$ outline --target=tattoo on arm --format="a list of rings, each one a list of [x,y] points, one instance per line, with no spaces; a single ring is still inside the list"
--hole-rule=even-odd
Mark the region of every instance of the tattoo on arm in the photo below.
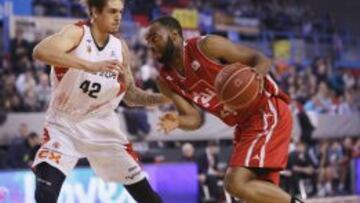
[[[125,80],[127,84],[127,89],[124,98],[125,103],[130,106],[153,106],[162,104],[166,103],[166,98],[161,94],[148,92],[141,89],[136,86],[134,79],[131,72],[130,67],[128,67],[126,72],[125,75]]]
[[[159,105],[165,103],[165,99],[164,98],[161,94],[155,93],[150,93],[140,89],[141,88],[136,87],[135,84],[131,84],[133,85],[128,86],[128,88],[124,98],[124,102],[125,101],[127,105],[132,106],[150,106]]]
[[[159,105],[167,102],[168,101],[166,97],[161,94],[155,93],[151,93],[143,90],[137,87],[134,80],[129,61],[130,57],[131,57],[127,46],[125,42],[123,41],[122,40],[123,45],[123,49],[124,63],[125,69],[124,74],[122,79],[125,81],[127,88],[124,98],[125,103],[130,106],[150,106]]]

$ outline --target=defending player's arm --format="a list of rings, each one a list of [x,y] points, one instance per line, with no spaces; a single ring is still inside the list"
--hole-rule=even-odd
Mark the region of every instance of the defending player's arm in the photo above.
[[[202,118],[199,111],[190,103],[185,99],[179,95],[170,90],[162,79],[158,79],[158,86],[161,92],[173,101],[179,113],[174,113],[174,112],[163,115],[160,119],[159,127],[166,133],[168,133],[174,129],[179,128],[185,130],[195,130],[201,127],[202,122]]]
[[[83,28],[75,25],[69,25],[64,27],[61,31],[50,36],[44,39],[40,42],[36,46],[33,51],[33,58],[40,60],[48,64],[62,67],[79,69],[91,72],[122,72],[118,60],[111,60],[96,62],[91,62],[72,55],[68,53],[70,51],[79,44],[82,38],[83,32]]]
[[[211,35],[206,37],[200,41],[200,48],[205,55],[212,59],[219,61],[224,61],[229,64],[237,62],[241,62],[243,64],[253,67],[260,76],[265,76],[269,72],[271,65],[271,60],[265,56],[261,53],[253,49],[240,45],[236,45],[232,42],[225,38],[219,36]]]
[[[170,103],[168,102],[172,101],[161,94],[155,93],[150,93],[143,90],[137,87],[134,80],[132,73],[131,68],[128,62],[130,56],[129,51],[126,44],[123,41],[123,52],[124,62],[122,66],[125,71],[124,72],[124,78],[127,88],[124,98],[124,101],[127,105],[132,106],[153,106],[162,104],[166,103]]]
[[[155,93],[150,93],[143,90],[137,87],[134,80],[129,65],[126,69],[126,79],[127,89],[124,97],[124,101],[127,105],[132,106],[152,106],[164,104],[170,102],[170,100],[161,94]]]

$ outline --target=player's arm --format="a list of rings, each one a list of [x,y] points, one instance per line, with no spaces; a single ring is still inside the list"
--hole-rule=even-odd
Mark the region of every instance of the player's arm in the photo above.
[[[96,62],[91,62],[72,55],[68,53],[79,44],[82,38],[83,34],[83,28],[75,25],[69,25],[64,27],[61,31],[50,36],[44,39],[37,44],[33,51],[33,58],[44,62],[51,65],[69,68],[72,68],[84,70],[92,72],[98,72],[107,71],[111,72],[116,71],[122,72],[121,71],[118,60],[112,60]]]
[[[164,96],[164,95],[156,93],[150,93],[141,89],[136,86],[131,69],[131,68],[128,61],[130,56],[129,51],[127,45],[123,41],[123,54],[124,62],[122,65],[124,68],[124,78],[127,88],[124,98],[124,101],[127,105],[132,106],[153,106],[171,102],[172,101]]]
[[[165,95],[173,101],[177,109],[178,113],[168,113],[162,116],[160,119],[159,127],[166,133],[178,128],[185,130],[195,130],[201,127],[202,122],[202,118],[199,111],[189,102],[181,96],[175,93],[168,88],[163,80],[160,78],[158,81],[158,86],[161,93]]]
[[[211,59],[218,61],[223,61],[229,64],[237,62],[240,62],[245,65],[248,65],[256,70],[256,72],[262,76],[266,75],[269,71],[271,66],[271,60],[261,53],[260,52],[248,47],[240,45],[236,45],[232,42],[227,39],[220,36],[212,35],[206,37],[201,40],[199,45],[201,50],[205,55]]]

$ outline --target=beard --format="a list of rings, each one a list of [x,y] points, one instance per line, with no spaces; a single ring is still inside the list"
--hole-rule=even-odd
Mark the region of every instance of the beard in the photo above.
[[[166,66],[168,66],[168,64],[172,58],[174,54],[175,50],[175,46],[171,39],[169,38],[171,37],[168,37],[166,45],[161,57],[158,61]]]

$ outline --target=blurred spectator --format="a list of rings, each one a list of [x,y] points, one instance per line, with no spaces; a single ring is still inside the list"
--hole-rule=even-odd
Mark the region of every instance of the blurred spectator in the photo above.
[[[320,143],[320,154],[319,158],[320,162],[319,167],[319,173],[317,183],[317,196],[322,197],[333,194],[332,193],[332,183],[334,176],[334,170],[329,159],[329,145],[328,141],[324,141]]]
[[[15,38],[11,40],[10,45],[11,50],[11,54],[12,64],[14,65],[13,69],[15,73],[19,73],[24,70],[25,67],[23,67],[17,62],[22,61],[23,63],[22,59],[23,57],[27,57],[30,52],[29,46],[29,42],[23,38],[23,31],[19,29],[17,29],[15,34]]]
[[[17,142],[11,145],[10,146],[5,159],[5,168],[30,168],[35,157],[36,153],[40,146],[40,139],[38,135],[36,133],[32,132],[21,142]]]
[[[36,82],[32,71],[28,69],[26,72],[22,73],[17,77],[16,84],[17,91],[19,92],[21,96],[25,98],[25,94],[26,92],[34,90],[36,85]]]
[[[191,143],[187,142],[182,145],[181,150],[182,152],[180,161],[189,162],[195,162],[195,151],[194,147]]]
[[[337,189],[339,193],[346,194],[350,193],[351,189],[351,182],[350,178],[351,174],[351,163],[350,163],[353,157],[353,143],[351,138],[348,137],[343,140],[342,144],[343,148],[342,147],[343,152],[343,156],[341,160],[340,161],[340,166],[339,170],[340,178],[339,183]]]
[[[141,140],[145,139],[146,135],[150,132],[150,123],[149,125],[146,109],[141,107],[134,107],[132,108],[124,108],[123,115],[125,120],[126,128],[128,133],[134,136],[136,136],[137,139]]]
[[[352,113],[352,111],[350,105],[350,104],[347,99],[349,99],[349,97],[346,98],[344,95],[339,95],[333,98],[331,107],[330,112],[332,114],[348,115]]]
[[[288,164],[291,171],[293,181],[292,182],[291,186],[295,188],[289,189],[295,193],[293,194],[300,194],[300,191],[306,192],[306,195],[313,195],[315,192],[315,182],[314,182],[316,175],[316,171],[309,156],[308,152],[307,147],[305,143],[299,142],[296,146],[296,150],[290,153],[289,157],[289,161]],[[304,196],[303,193],[302,196]]]
[[[12,143],[21,143],[28,137],[29,131],[28,124],[24,123],[21,123],[19,126],[18,132],[19,134],[12,136],[13,140],[9,141]]]
[[[147,90],[149,89],[153,91],[151,92],[158,92],[158,90],[156,82],[155,82],[158,75],[158,73],[156,69],[154,64],[154,60],[150,57],[148,56],[144,65],[141,66],[139,71],[140,77],[138,78],[142,80],[143,86],[142,84],[143,89]]]
[[[352,157],[359,158],[360,156],[360,138],[358,138],[355,143],[353,147],[352,153]]]
[[[34,89],[30,89],[26,91],[24,95],[24,111],[29,112],[36,112],[41,110],[41,104],[38,100],[38,98]]]
[[[343,80],[345,83],[346,90],[347,89],[351,89],[355,86],[356,82],[356,80],[355,76],[352,75],[351,72],[345,72],[343,75]]]
[[[293,112],[296,116],[298,119],[301,131],[300,140],[306,144],[310,146],[311,146],[316,143],[315,142],[314,137],[313,139],[312,134],[315,129],[315,127],[311,121],[300,100],[294,100],[292,103],[294,109]]]
[[[217,200],[221,198],[222,192],[222,187],[219,187],[218,182],[220,180],[224,177],[224,173],[218,170],[218,166],[219,162],[218,159],[219,147],[217,142],[213,141],[209,141],[206,148],[204,153],[200,155],[197,159],[197,163],[199,172],[199,179],[201,190],[201,198],[204,200]]]
[[[37,96],[37,99],[39,103],[42,108],[41,110],[46,110],[46,108],[50,100],[51,86],[50,88],[49,76],[46,74],[42,72],[41,71],[39,78],[39,82],[36,86],[35,88],[35,92]]]
[[[318,90],[317,94],[312,97],[311,100],[307,101],[304,106],[305,110],[309,111],[313,111],[319,113],[326,113],[330,111],[331,107],[331,103],[330,96],[331,92],[325,82],[320,82],[319,87],[318,85]]]

